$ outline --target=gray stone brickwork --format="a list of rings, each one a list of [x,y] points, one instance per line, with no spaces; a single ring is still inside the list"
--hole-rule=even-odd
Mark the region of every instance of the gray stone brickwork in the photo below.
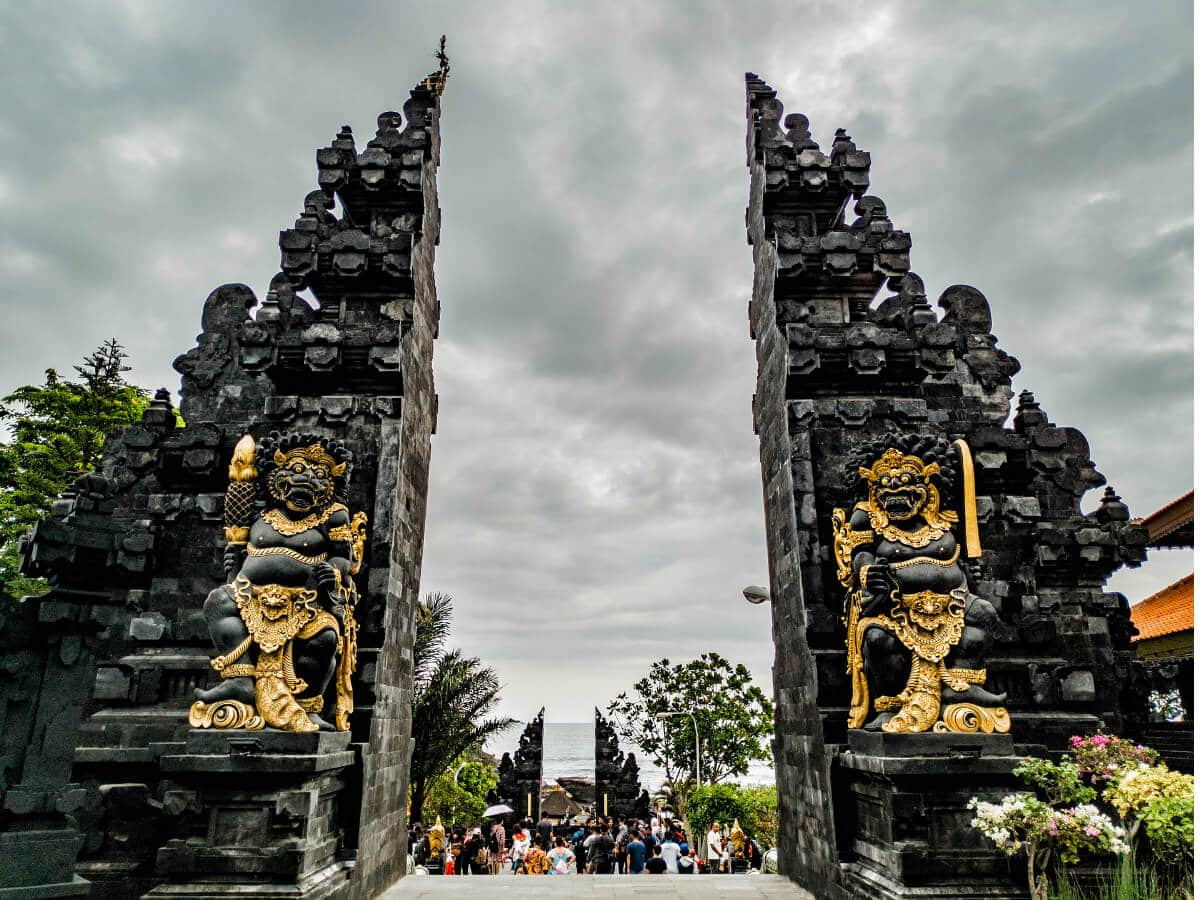
[[[831,512],[850,499],[844,479],[847,456],[856,445],[895,432],[920,432],[965,439],[973,451],[982,557],[969,563],[971,589],[994,604],[1002,621],[988,665],[988,688],[1007,692],[1015,740],[1061,750],[1070,735],[1096,729],[1135,730],[1141,705],[1130,690],[1138,674],[1130,651],[1128,602],[1102,587],[1116,567],[1143,561],[1146,535],[1110,487],[1089,514],[1080,511],[1084,492],[1104,484],[1080,431],[1052,424],[1031,394],[1021,394],[1010,424],[1011,377],[1020,367],[996,344],[987,300],[974,287],[951,285],[932,305],[909,263],[910,236],[893,225],[883,200],[868,194],[870,157],[841,129],[826,154],[812,137],[806,116],[784,113],[774,90],[752,73],[747,75],[747,157],[751,178],[747,225],[755,266],[750,322],[759,361],[753,420],[760,439],[775,641],[776,767],[780,796],[781,869],[818,895],[835,896],[844,889],[838,864],[851,858],[850,837],[839,817],[848,797],[837,758],[846,745],[849,692],[842,615],[844,599],[831,560]]]

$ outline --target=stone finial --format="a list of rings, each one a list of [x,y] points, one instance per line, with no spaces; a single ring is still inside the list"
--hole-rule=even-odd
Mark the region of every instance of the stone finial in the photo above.
[[[838,128],[835,133],[835,138],[830,150],[830,157],[835,163],[850,153],[857,152],[858,148],[851,137],[844,128]]]
[[[1131,517],[1130,510],[1113,488],[1112,486],[1106,486],[1099,508],[1092,515],[1097,521],[1106,523],[1111,522],[1127,522]]]
[[[1019,434],[1045,426],[1049,424],[1048,416],[1042,411],[1032,392],[1024,389],[1019,395],[1017,411],[1014,420],[1014,428]]]
[[[819,149],[818,143],[811,138],[809,119],[805,115],[798,113],[790,113],[784,119],[784,125],[787,139],[795,148],[798,152],[804,149]]]

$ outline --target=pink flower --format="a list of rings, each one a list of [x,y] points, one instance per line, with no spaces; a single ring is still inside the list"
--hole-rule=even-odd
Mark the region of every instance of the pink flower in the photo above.
[[[1092,737],[1091,742],[1093,746],[1102,746],[1106,745],[1107,741],[1104,735],[1098,734]]]
[[[1100,831],[1096,828],[1092,826],[1087,826],[1084,830],[1086,835],[1093,837],[1097,837],[1100,835]]]
[[[1073,748],[1078,748],[1084,745],[1084,738],[1078,736],[1074,736],[1070,738],[1070,743]]]

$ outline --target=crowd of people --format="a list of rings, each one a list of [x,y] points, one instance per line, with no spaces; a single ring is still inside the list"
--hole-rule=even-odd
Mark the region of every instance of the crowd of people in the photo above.
[[[557,826],[545,815],[538,821],[496,822],[487,827],[445,829],[439,820],[427,830],[417,823],[410,830],[409,838],[414,862],[432,874],[460,875],[499,874],[534,875],[608,874],[655,875],[731,873],[738,870],[757,869],[762,866],[762,851],[757,843],[744,837],[739,829],[728,831],[715,821],[703,835],[701,846],[694,846],[682,824],[656,806],[648,821],[615,817],[597,817],[580,826]]]

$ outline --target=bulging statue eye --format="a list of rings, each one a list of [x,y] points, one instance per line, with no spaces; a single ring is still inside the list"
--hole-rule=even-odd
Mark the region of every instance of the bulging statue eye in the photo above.
[[[325,478],[327,474],[323,468],[318,467],[313,470],[314,475],[319,478]]]
[[[881,486],[888,486],[890,482],[889,477],[885,476],[881,478]]]
[[[901,482],[905,484],[910,483],[911,479],[910,475],[904,474],[901,478]]]

